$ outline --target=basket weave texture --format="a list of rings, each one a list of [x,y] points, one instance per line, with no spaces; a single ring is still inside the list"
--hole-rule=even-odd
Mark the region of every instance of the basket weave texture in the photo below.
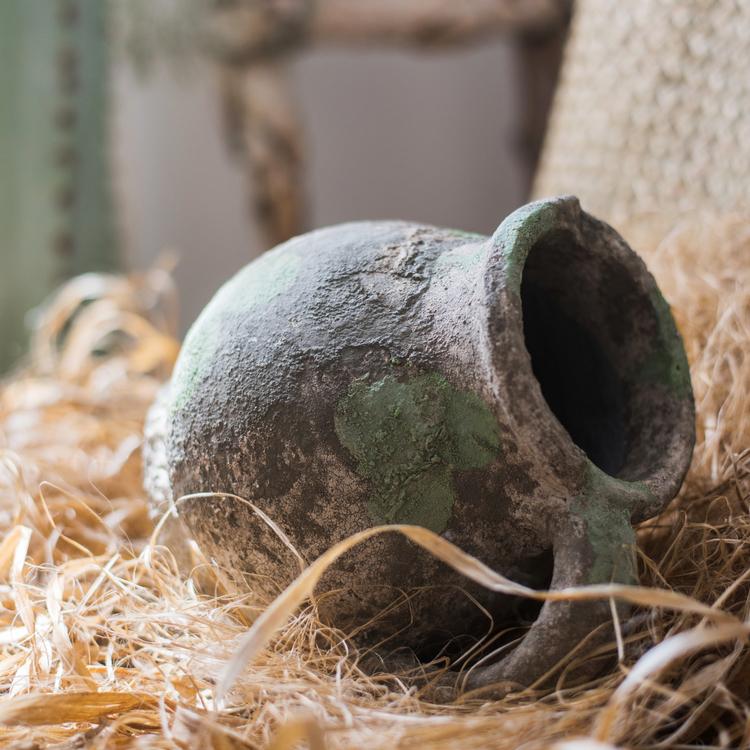
[[[585,209],[617,225],[657,211],[661,217],[675,217],[696,209],[716,211],[746,210],[750,202],[746,179],[750,173],[750,1],[739,0],[578,0],[534,192],[538,197],[569,192],[580,196]]]

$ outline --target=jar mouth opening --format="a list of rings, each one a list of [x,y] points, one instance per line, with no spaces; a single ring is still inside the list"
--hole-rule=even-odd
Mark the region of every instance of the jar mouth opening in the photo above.
[[[496,297],[511,325],[505,326],[506,342],[494,342],[496,358],[503,348],[517,351],[516,364],[531,378],[506,377],[512,411],[517,411],[517,421],[536,417],[540,437],[569,443],[566,451],[581,454],[608,476],[627,482],[648,482],[660,497],[675,493],[686,471],[692,449],[694,430],[693,402],[687,360],[670,311],[644,264],[612,228],[581,211],[577,200],[568,198],[531,204],[520,219],[501,225],[493,239],[505,280]]]
[[[582,250],[567,231],[558,231],[545,237],[531,247],[523,272],[520,289],[524,345],[529,355],[532,371],[547,405],[573,441],[598,468],[612,476],[619,476],[626,466],[628,447],[628,429],[627,388],[618,350],[614,352],[616,358],[614,362],[602,341],[601,317],[598,313],[601,302],[572,278],[585,262]],[[555,263],[548,262],[548,253],[555,253]]]

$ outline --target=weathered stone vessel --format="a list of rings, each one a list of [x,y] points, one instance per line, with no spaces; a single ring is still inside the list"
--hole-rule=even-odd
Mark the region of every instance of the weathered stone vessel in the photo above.
[[[633,523],[657,513],[677,492],[690,461],[694,438],[694,408],[686,356],[668,307],[644,264],[613,229],[583,212],[575,198],[565,197],[528,204],[506,219],[492,237],[399,222],[353,223],[312,232],[277,247],[246,267],[218,292],[188,333],[165,400],[162,463],[152,457],[147,473],[153,486],[162,478],[173,498],[201,491],[229,492],[251,500],[281,527],[297,550],[308,562],[348,535],[376,524],[405,523],[426,526],[513,580],[540,588],[632,579]],[[519,641],[489,664],[473,670],[470,686],[503,680],[527,683],[541,675],[611,614],[608,602],[546,603],[540,610],[482,589],[396,533],[375,537],[347,553],[326,575],[316,591],[322,617],[386,651],[404,645],[427,659],[449,644],[502,628]],[[259,516],[234,498],[191,498],[178,503],[180,519],[209,556],[273,595],[299,572],[300,561]]]

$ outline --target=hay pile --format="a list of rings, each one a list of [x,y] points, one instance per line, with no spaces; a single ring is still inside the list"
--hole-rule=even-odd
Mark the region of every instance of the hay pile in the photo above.
[[[698,442],[691,472],[680,496],[668,511],[639,530],[641,585],[661,590],[608,591],[642,603],[613,635],[609,650],[618,658],[610,673],[580,688],[568,685],[566,668],[581,656],[572,654],[554,689],[529,688],[492,703],[469,697],[450,705],[433,705],[394,676],[367,676],[341,635],[322,627],[308,601],[287,620],[278,604],[279,627],[267,618],[246,637],[263,606],[194,553],[197,566],[191,579],[181,580],[170,552],[159,544],[141,485],[140,446],[144,413],[176,355],[168,276],[162,270],[127,280],[85,279],[69,287],[40,320],[29,363],[0,391],[0,690],[0,747],[82,747],[333,748],[448,747],[738,747],[750,743],[750,659],[745,644],[750,627],[750,222],[735,217],[679,227],[645,254],[674,310],[688,347],[698,411]],[[217,684],[228,688],[217,702]]]

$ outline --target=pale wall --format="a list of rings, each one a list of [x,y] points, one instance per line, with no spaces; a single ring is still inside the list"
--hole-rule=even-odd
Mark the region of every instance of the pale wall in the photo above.
[[[294,66],[294,78],[306,120],[310,158],[308,181],[313,200],[312,225],[317,226],[354,219],[403,218],[489,233],[524,197],[524,173],[514,151],[519,108],[513,75],[514,59],[510,46],[499,41],[471,51],[410,54],[395,51],[321,50],[305,54]],[[163,68],[144,82],[128,71],[117,73],[116,156],[130,264],[141,268],[166,247],[177,249],[182,259],[176,274],[183,304],[183,322],[189,324],[221,282],[263,249],[246,213],[246,184],[240,167],[228,159],[222,138],[218,104],[210,71],[193,65],[177,77]]]

